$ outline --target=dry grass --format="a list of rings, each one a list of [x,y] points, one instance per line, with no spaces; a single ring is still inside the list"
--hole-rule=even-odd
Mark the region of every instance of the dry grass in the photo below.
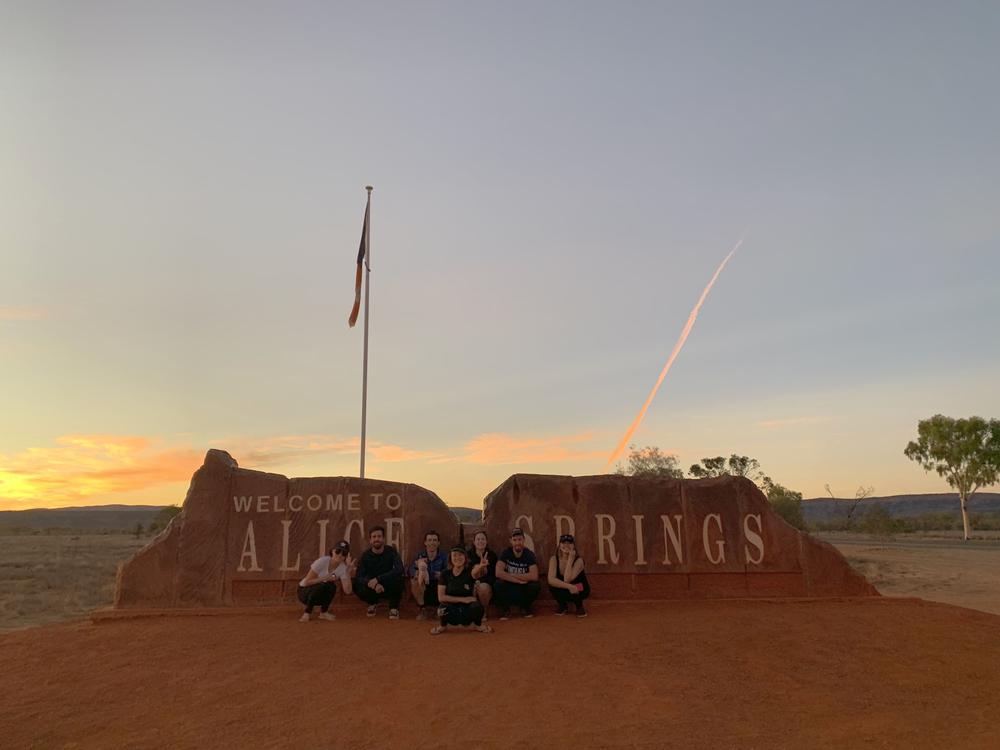
[[[26,534],[0,536],[0,631],[17,629],[56,622],[83,616],[92,609],[110,604],[113,598],[117,564],[127,559],[147,542],[148,538],[137,539],[131,534]]]
[[[51,533],[23,535],[0,535],[0,631],[8,631],[83,617],[93,609],[110,605],[113,599],[116,567],[150,540],[120,533],[104,534]],[[833,540],[851,564],[872,581],[882,593],[891,596],[915,596],[1000,614],[1000,591],[995,584],[1000,578],[1000,545],[981,545],[960,549],[951,548],[945,539],[938,545],[912,549],[899,549],[881,544],[876,540]]]
[[[961,546],[947,542],[932,546],[894,546],[889,542],[855,540],[851,542],[841,541],[835,544],[851,565],[876,586],[883,595],[914,597],[1000,614],[1000,546],[995,543],[980,543]]]

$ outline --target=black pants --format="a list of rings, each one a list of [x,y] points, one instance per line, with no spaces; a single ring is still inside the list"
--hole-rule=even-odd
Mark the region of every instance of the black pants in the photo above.
[[[298,599],[305,606],[305,613],[311,613],[315,606],[319,606],[322,612],[327,612],[336,592],[336,584],[332,582],[324,582],[306,586],[299,586],[297,592]]]
[[[424,594],[424,606],[432,607],[436,607],[439,605],[438,594],[438,582],[432,579],[429,584],[425,587]]]
[[[585,586],[584,590],[574,595],[569,591],[563,588],[550,586],[550,591],[558,603],[562,606],[571,603],[578,606],[589,596],[590,592],[589,587]]]
[[[532,581],[522,584],[517,584],[502,580],[497,580],[494,589],[494,595],[497,605],[503,609],[513,606],[517,606],[524,610],[529,610],[540,592],[540,584],[536,581]]]
[[[459,604],[453,603],[445,605],[445,613],[440,620],[440,625],[467,625],[472,624],[478,627],[481,625],[484,612],[482,605],[477,602],[470,604]]]
[[[391,609],[398,609],[403,591],[403,579],[399,578],[392,579],[383,583],[384,591],[380,594],[368,587],[367,583],[355,578],[353,581],[353,588],[358,597],[370,605],[374,605],[381,599],[386,599]]]

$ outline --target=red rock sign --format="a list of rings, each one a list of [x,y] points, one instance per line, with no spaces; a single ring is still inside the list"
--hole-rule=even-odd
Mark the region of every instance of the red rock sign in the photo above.
[[[455,517],[435,494],[416,485],[354,478],[296,478],[239,468],[228,452],[209,450],[203,466],[195,473],[182,511],[162,533],[119,570],[115,606],[212,606],[251,603],[273,603],[295,599],[295,588],[310,564],[340,539],[349,539],[356,557],[367,547],[367,533],[375,524],[386,527],[388,542],[398,548],[406,561],[416,555],[426,530],[437,530],[445,550],[457,540],[458,527]]]
[[[765,497],[751,481],[736,476],[693,481],[608,475],[577,477],[520,474],[511,477],[485,499],[484,524],[493,547],[505,546],[511,529],[516,526],[526,531],[526,543],[537,552],[543,577],[560,533],[574,533],[596,597],[629,598],[745,597],[752,596],[844,596],[877,595],[877,591],[848,565],[833,547],[793,528],[774,513]]]
[[[878,595],[874,588],[851,568],[834,548],[794,529],[773,513],[767,500],[749,480],[731,477],[707,480],[666,480],[602,475],[590,477],[514,475],[486,498],[484,523],[494,549],[505,547],[512,526],[521,526],[539,557],[544,576],[559,533],[574,533],[597,598],[645,598]],[[291,601],[308,565],[340,539],[349,539],[356,556],[367,546],[367,533],[375,524],[386,527],[388,539],[408,562],[420,548],[425,531],[437,530],[445,550],[460,537],[457,519],[434,493],[415,485],[353,478],[296,478],[239,468],[228,453],[212,449],[194,476],[182,510],[169,527],[119,570],[115,606],[161,607],[210,606]]]

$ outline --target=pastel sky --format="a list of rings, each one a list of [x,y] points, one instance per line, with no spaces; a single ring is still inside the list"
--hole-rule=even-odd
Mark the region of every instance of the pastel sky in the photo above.
[[[476,505],[512,472],[597,474],[637,413],[713,271],[741,236],[746,240],[721,275],[633,442],[676,453],[685,467],[706,455],[751,454],[774,479],[811,497],[872,484],[879,495],[948,489],[901,454],[919,419],[935,414],[1000,416],[1000,44],[1000,4],[979,2],[530,3],[7,2],[0,5],[0,508],[182,501],[188,480],[209,447],[227,448],[243,466],[301,476],[357,473],[362,330],[347,328],[366,185],[373,184],[369,476],[424,484],[452,505]]]

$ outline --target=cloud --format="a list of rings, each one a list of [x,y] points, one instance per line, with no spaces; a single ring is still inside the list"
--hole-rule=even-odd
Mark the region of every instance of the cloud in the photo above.
[[[327,435],[285,435],[273,437],[212,440],[211,444],[229,451],[240,464],[252,468],[277,466],[316,456],[329,455],[357,455],[360,450],[360,437],[345,438]],[[367,454],[375,460],[385,462],[398,462],[437,458],[442,454],[426,451],[415,450],[392,444],[375,441],[367,441]]]
[[[49,315],[48,309],[40,307],[8,306],[0,306],[0,321],[30,321],[46,319]]]
[[[376,443],[369,449],[376,460],[386,462],[394,462],[418,460],[427,460],[441,457],[441,454],[427,451],[420,451],[408,449],[393,445]]]
[[[757,422],[757,426],[770,430],[781,429],[806,425],[817,424],[831,421],[830,417],[796,417],[790,418],[767,420]]]
[[[787,417],[783,419],[766,419],[757,423],[757,427],[762,427],[766,430],[783,430],[792,427],[801,427],[813,424],[821,424],[834,421],[832,417]]]
[[[188,445],[165,445],[160,440],[134,435],[77,434],[61,436],[50,446],[29,448],[19,453],[0,456],[0,508],[55,507],[122,501],[121,495],[188,481],[203,461],[204,451]],[[250,468],[271,468],[292,463],[311,456],[330,455],[357,456],[360,446],[359,437],[341,438],[325,435],[286,435],[251,439],[214,440],[209,443],[232,453],[239,463]],[[371,460],[388,463],[440,458],[442,454],[416,450],[377,441],[369,443],[368,454]]]
[[[182,436],[183,443],[136,435],[74,434],[58,437],[50,446],[32,447],[15,454],[0,454],[0,508],[55,507],[135,500],[134,494],[189,480],[204,458],[204,451],[189,444],[189,436]],[[458,462],[485,466],[601,460],[607,450],[591,448],[586,445],[595,439],[592,431],[575,434],[537,437],[492,433],[479,434],[467,442],[459,455],[415,449],[373,440],[367,445],[370,463],[424,462],[431,464]],[[229,451],[240,464],[250,468],[280,470],[318,456],[345,456],[355,461],[360,447],[360,438],[310,434],[212,440],[209,444]]]
[[[580,434],[537,438],[533,437],[514,436],[503,433],[486,433],[476,436],[464,446],[464,455],[432,460],[432,464],[456,461],[476,464],[499,465],[578,461],[606,458],[607,450],[584,449],[577,447],[582,443],[591,442],[594,438],[594,432],[585,432]]]
[[[233,455],[240,465],[244,465],[250,468],[271,467],[315,455],[347,454],[359,452],[360,438],[339,439],[323,435],[285,435],[259,438],[234,438],[211,440],[210,444],[225,450]]]
[[[203,454],[189,447],[164,447],[146,437],[106,435],[68,435],[57,438],[54,446],[34,447],[13,455],[0,455],[0,505],[27,507],[46,507],[103,502],[115,495],[188,480],[201,463]]]

